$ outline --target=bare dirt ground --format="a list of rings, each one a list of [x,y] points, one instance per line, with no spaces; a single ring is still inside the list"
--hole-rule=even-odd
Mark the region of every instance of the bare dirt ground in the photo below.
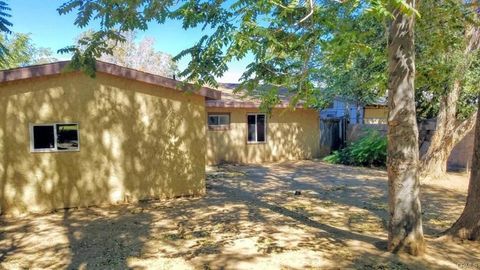
[[[0,239],[0,268],[11,269],[306,269],[480,269],[480,244],[470,242],[448,242],[436,240],[436,235],[449,227],[462,212],[468,180],[466,175],[450,175],[448,179],[424,183],[422,187],[423,196],[424,226],[428,247],[427,255],[419,258],[392,255],[386,251],[387,189],[386,173],[378,170],[331,165],[316,161],[303,161],[257,166],[224,166],[208,169],[207,196],[200,198],[180,199],[98,208],[79,209],[21,218],[1,218]]]

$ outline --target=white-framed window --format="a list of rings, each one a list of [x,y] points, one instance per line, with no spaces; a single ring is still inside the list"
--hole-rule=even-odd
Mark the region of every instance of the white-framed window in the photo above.
[[[54,123],[50,124],[30,124],[30,144],[31,152],[58,152],[79,151],[79,128],[78,123]]]
[[[262,143],[266,142],[266,115],[264,114],[247,114],[247,142],[250,143]]]
[[[208,126],[209,130],[226,130],[230,129],[230,114],[228,113],[208,113]]]

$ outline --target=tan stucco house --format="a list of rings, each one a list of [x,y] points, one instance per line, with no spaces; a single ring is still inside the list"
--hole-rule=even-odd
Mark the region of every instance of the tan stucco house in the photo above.
[[[205,87],[191,94],[177,89],[178,81],[101,62],[97,62],[97,77],[93,79],[79,72],[61,72],[69,62],[59,62],[51,64],[15,69],[0,72],[0,200],[2,212],[35,212],[52,209],[113,203],[140,199],[204,194],[205,190],[205,134],[206,124],[205,99],[220,99],[220,92]]]
[[[318,150],[319,132],[317,115],[314,110],[299,108],[292,110],[283,104],[274,109],[271,117],[259,112],[258,102],[233,99],[226,91],[219,91],[208,88],[197,89],[174,80],[102,62],[97,62],[97,76],[93,79],[79,72],[63,72],[69,62],[59,62],[43,65],[0,71],[0,209],[2,213],[40,212],[54,209],[125,202],[151,198],[164,198],[188,195],[200,195],[205,193],[205,165],[224,162],[255,163],[316,157]]]
[[[225,162],[232,163],[257,163],[309,159],[319,156],[319,148],[320,134],[318,112],[314,109],[304,108],[300,105],[294,108],[290,107],[287,97],[281,97],[282,102],[273,109],[272,113],[268,116],[260,111],[260,99],[245,97],[244,93],[234,93],[231,87],[224,86],[218,90],[222,92],[222,98],[218,100],[206,100],[207,124],[207,164],[217,164]]]

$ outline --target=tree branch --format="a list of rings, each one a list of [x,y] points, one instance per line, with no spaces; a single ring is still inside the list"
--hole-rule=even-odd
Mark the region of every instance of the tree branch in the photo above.
[[[310,11],[305,17],[300,20],[298,24],[300,24],[306,20],[311,16],[313,15],[314,11],[314,5],[313,0],[307,0],[309,1]]]

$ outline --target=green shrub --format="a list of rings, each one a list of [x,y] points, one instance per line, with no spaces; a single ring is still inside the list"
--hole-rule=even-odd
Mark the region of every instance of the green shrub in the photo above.
[[[322,159],[328,163],[358,166],[386,166],[387,150],[387,140],[385,136],[376,131],[368,131],[367,135],[361,138],[357,141],[340,150],[334,152],[330,155]]]

